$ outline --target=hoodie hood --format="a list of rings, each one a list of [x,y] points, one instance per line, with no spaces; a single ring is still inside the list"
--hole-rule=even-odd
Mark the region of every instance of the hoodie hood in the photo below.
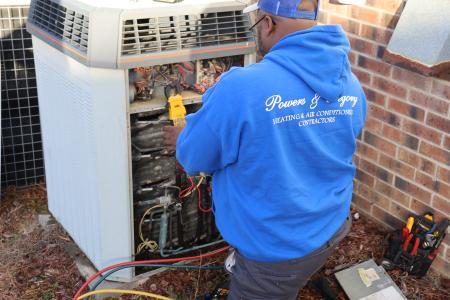
[[[284,37],[272,47],[270,51],[264,58],[264,60],[269,60],[283,67],[293,73],[304,81],[307,85],[324,99],[333,102],[340,98],[343,94],[344,89],[351,75],[351,68],[348,56],[350,45],[346,36],[340,25],[319,25],[306,30],[295,32]]]

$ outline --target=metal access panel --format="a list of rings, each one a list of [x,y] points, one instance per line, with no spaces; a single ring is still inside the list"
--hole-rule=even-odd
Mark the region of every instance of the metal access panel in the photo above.
[[[24,186],[37,183],[44,180],[44,166],[36,82],[35,69],[31,36],[25,29],[28,13],[29,1],[17,0],[0,1],[0,51],[1,73],[1,104],[2,110],[1,129],[1,146],[2,150],[1,163],[1,185],[4,187],[9,185]]]
[[[350,300],[406,300],[402,293],[386,272],[383,267],[379,266],[371,259],[369,260],[336,273],[335,275],[338,281],[343,288]]]
[[[129,165],[128,142],[126,88],[125,81],[126,71],[95,68],[89,68],[38,39],[33,37],[39,93],[39,105],[41,113],[49,209],[52,214],[70,235],[98,270],[114,263],[132,260],[133,249],[132,242],[132,224],[129,195]],[[133,272],[129,269],[118,272],[113,278],[126,281],[131,279]]]

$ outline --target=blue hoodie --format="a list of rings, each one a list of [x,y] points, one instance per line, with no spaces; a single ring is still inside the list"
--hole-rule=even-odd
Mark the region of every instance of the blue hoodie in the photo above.
[[[274,262],[303,257],[323,245],[342,225],[349,213],[355,169],[352,159],[356,145],[356,139],[363,126],[366,113],[365,97],[360,84],[353,74],[348,60],[349,42],[340,26],[329,25],[315,27],[287,35],[274,46],[261,62],[242,68],[234,68],[222,76],[219,82],[203,95],[203,106],[198,112],[187,116],[187,125],[177,140],[177,158],[189,174],[205,172],[213,175],[213,196],[217,227],[226,241],[239,250],[242,255],[252,260]]]

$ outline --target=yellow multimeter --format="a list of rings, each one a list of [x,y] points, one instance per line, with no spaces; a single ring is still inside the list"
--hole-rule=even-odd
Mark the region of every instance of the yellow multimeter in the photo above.
[[[168,101],[169,115],[169,119],[173,122],[175,127],[185,127],[186,123],[185,119],[186,113],[186,109],[183,102],[183,98],[181,94],[181,89],[178,83],[173,83],[165,88],[165,94]]]

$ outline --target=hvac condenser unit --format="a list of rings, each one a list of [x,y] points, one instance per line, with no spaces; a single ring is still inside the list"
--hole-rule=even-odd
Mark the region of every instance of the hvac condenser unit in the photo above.
[[[167,98],[181,92],[188,114],[199,108],[202,94],[230,67],[246,65],[254,61],[255,40],[249,29],[249,21],[242,11],[244,4],[237,1],[211,0],[188,0],[174,4],[143,0],[138,1],[118,0],[32,0],[27,28],[33,37],[43,138],[49,209],[91,261],[99,269],[114,263],[152,257],[178,255],[205,245],[213,245],[220,240],[210,211],[211,195],[208,177],[188,177],[177,164],[173,155],[165,150],[162,144],[162,127],[170,123],[167,111]],[[111,279],[128,282],[135,274],[135,270],[130,269],[117,272]]]

